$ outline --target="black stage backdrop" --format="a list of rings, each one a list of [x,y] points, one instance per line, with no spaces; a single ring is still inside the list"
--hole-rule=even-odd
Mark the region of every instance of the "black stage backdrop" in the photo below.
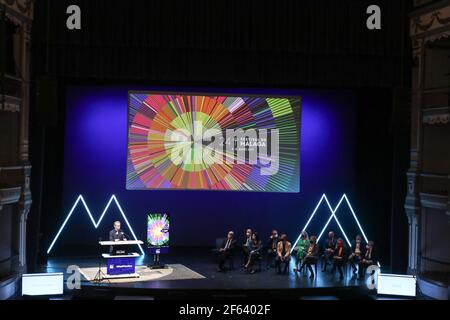
[[[407,234],[406,217],[402,207],[406,185],[405,174],[408,162],[408,148],[402,147],[409,142],[407,101],[410,76],[410,45],[408,40],[408,19],[409,1],[319,0],[254,1],[236,0],[163,1],[75,0],[40,0],[35,3],[35,19],[32,33],[33,73],[33,87],[35,98],[32,102],[31,123],[31,155],[33,167],[33,207],[30,215],[29,242],[30,266],[36,262],[37,254],[45,251],[40,240],[40,222],[49,223],[61,214],[61,198],[63,147],[64,93],[66,84],[140,83],[146,85],[170,85],[212,87],[348,88],[356,90],[358,101],[358,138],[356,144],[358,167],[356,168],[358,192],[355,204],[361,212],[377,216],[380,222],[390,221],[391,228],[376,231],[376,226],[366,226],[376,234],[377,239],[392,239],[383,244],[382,250],[390,252],[393,271],[405,272],[407,249]],[[68,31],[65,26],[66,9],[69,4],[78,4],[82,11],[82,31]],[[376,3],[382,8],[382,30],[370,31],[366,29],[366,7]]]
[[[88,77],[108,79],[140,79],[159,81],[197,81],[211,83],[256,83],[269,85],[336,86],[404,86],[405,56],[411,54],[406,43],[408,31],[407,0],[368,1],[364,0],[285,0],[281,1],[265,0],[190,0],[180,1],[128,0],[37,0],[35,13],[36,19],[33,30],[33,51],[38,60],[34,67],[36,72],[55,76]],[[82,30],[69,32],[66,27],[66,7],[72,4],[78,4],[82,12]],[[366,27],[366,7],[377,3],[382,11],[382,30],[369,31]]]

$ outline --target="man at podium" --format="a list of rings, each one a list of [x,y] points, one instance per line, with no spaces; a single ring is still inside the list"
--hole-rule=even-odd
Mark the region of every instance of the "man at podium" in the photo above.
[[[109,246],[110,250],[109,254],[103,252],[101,256],[107,260],[107,274],[105,275],[100,274],[99,279],[108,278],[117,278],[140,277],[135,271],[135,261],[139,254],[135,252],[129,252],[132,246],[144,244],[139,240],[134,240],[124,232],[121,229],[121,221],[114,221],[114,229],[109,232],[109,241],[99,241],[100,246]]]
[[[109,241],[123,241],[127,240],[126,235],[121,229],[121,222],[119,221],[115,221],[114,224],[114,229],[109,232]]]

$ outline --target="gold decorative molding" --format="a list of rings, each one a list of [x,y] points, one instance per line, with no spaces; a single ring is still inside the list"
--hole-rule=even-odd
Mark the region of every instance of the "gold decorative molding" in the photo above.
[[[413,64],[414,66],[418,66],[420,62],[420,59],[422,55],[422,53],[423,39],[417,38],[413,39],[412,38],[413,57]]]
[[[448,124],[450,121],[450,107],[442,107],[440,108],[429,108],[425,109],[422,111],[423,115],[423,123],[431,125],[438,124]]]
[[[21,195],[21,192],[22,188],[20,187],[10,187],[8,188],[4,187],[6,188],[0,188],[0,211],[4,205],[18,203]]]
[[[444,213],[447,208],[448,195],[444,195],[425,193],[420,193],[420,202],[422,207],[427,208],[442,210]]]
[[[12,19],[19,18],[26,18],[32,20],[33,16],[33,4],[34,0],[0,0],[0,5],[5,5],[7,10],[6,9],[6,14],[12,18]]]
[[[20,112],[21,99],[14,97],[5,95],[4,98],[5,98],[4,103],[0,103],[0,113],[1,111],[8,112]]]
[[[447,31],[441,29],[448,27],[450,32],[450,6],[448,6],[419,16],[411,18],[410,23],[410,34],[412,38],[426,36],[426,34],[432,33],[434,31],[437,33],[444,33]]]

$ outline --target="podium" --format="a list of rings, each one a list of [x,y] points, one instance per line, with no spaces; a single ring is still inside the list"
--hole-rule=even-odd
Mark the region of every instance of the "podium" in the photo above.
[[[135,252],[131,252],[133,253],[115,255],[103,253],[102,258],[106,259],[107,265],[107,273],[102,277],[106,279],[129,278],[135,278],[140,276],[135,272],[135,259],[141,255]],[[134,245],[143,244],[143,242],[139,240],[127,240],[123,241],[99,241],[100,246],[104,247],[108,247],[127,246]]]

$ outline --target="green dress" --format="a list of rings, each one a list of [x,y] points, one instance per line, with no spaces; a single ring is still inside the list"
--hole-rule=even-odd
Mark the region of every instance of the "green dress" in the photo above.
[[[296,261],[297,263],[301,261],[305,256],[307,252],[310,242],[308,238],[304,239],[300,239],[297,245],[296,250],[297,250]]]

